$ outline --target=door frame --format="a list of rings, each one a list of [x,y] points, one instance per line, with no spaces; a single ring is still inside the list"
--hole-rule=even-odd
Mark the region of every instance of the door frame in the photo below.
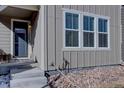
[[[15,54],[14,53],[14,34],[13,29],[14,31],[13,27],[13,23],[14,21],[21,22],[25,22],[29,24],[31,23],[31,22],[27,20],[15,19],[11,19],[11,55]],[[18,57],[20,58],[16,57],[17,58],[12,57],[12,59],[30,59],[30,56],[31,44],[29,44],[29,42],[31,35],[29,32],[29,28],[27,29],[28,31],[28,57]]]

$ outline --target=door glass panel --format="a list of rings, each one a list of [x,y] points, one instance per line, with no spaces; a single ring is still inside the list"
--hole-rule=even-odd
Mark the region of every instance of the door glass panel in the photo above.
[[[19,29],[21,28],[15,28],[15,56],[18,57],[26,57],[28,54],[27,48],[28,49],[27,41],[26,36],[27,38],[26,29],[21,29],[23,28]]]

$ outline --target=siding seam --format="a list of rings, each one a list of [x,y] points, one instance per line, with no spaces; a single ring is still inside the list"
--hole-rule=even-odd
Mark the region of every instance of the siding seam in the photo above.
[[[71,67],[71,52],[69,52],[70,56],[70,69]]]
[[[55,43],[55,67],[56,65],[56,6],[55,4],[54,9],[55,21],[55,26],[54,24],[55,28],[54,26],[55,30],[55,39],[54,37]],[[55,69],[57,69],[56,67]]]
[[[46,44],[47,50],[46,48],[47,52],[46,50],[47,54],[47,71],[48,69],[48,6],[46,6],[46,38],[47,44],[46,42],[47,46]]]
[[[77,69],[79,67],[78,64],[78,51],[77,54]]]

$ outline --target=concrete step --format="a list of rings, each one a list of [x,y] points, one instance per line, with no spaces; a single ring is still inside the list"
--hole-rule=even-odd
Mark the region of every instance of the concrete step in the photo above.
[[[9,73],[9,68],[5,67],[0,67],[0,75],[7,74]]]
[[[29,77],[31,78],[26,78],[18,79],[10,80],[10,87],[13,88],[40,88],[47,84],[47,78],[45,77]]]
[[[44,75],[44,71],[39,68],[28,69],[24,68],[26,69],[11,69],[10,74],[11,72],[11,79],[19,79],[23,78],[36,77],[43,77]]]

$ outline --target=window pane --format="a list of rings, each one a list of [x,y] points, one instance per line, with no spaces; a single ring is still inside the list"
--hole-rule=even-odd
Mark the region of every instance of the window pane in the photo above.
[[[78,31],[74,31],[66,30],[66,47],[78,47]]]
[[[94,33],[86,32],[85,31],[83,35],[83,39],[84,43],[83,41],[84,45],[83,43],[84,47],[94,47]]]
[[[107,34],[99,33],[99,47],[108,47],[108,35]]]
[[[79,42],[78,37],[78,31],[74,31],[72,32],[73,34],[73,46],[78,46],[78,40]]]
[[[84,30],[88,30],[88,18],[89,17],[85,16],[83,18],[83,28]]]
[[[78,14],[73,14],[73,29],[78,29]]]
[[[66,13],[65,17],[66,15],[66,22],[65,20],[66,24],[66,28],[71,29],[72,29],[72,13]]]
[[[90,31],[94,31],[94,18],[92,17],[90,17]]]
[[[104,20],[104,32],[107,32],[107,20]]]
[[[87,16],[83,16],[83,29],[86,30],[90,31],[94,31],[94,17]]]
[[[105,19],[101,19],[101,17],[98,21],[98,28],[99,32],[107,32],[107,20]]]

